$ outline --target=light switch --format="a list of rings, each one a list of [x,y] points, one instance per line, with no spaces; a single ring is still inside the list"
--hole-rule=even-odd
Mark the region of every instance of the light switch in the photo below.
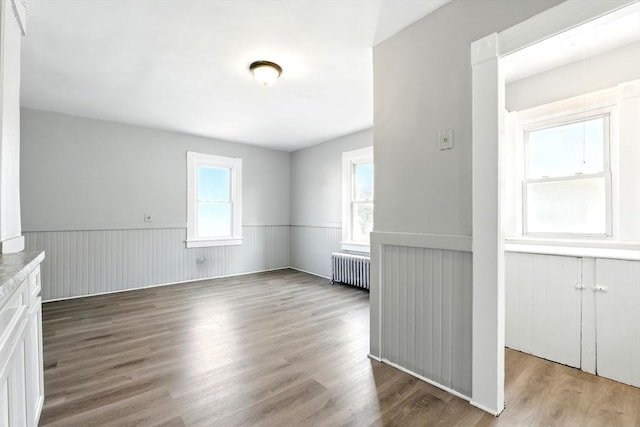
[[[453,129],[446,129],[438,132],[438,145],[440,150],[445,150],[453,148]]]

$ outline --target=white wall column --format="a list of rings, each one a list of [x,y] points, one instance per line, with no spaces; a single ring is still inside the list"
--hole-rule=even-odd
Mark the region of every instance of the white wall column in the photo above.
[[[24,250],[24,238],[21,234],[20,187],[19,181],[20,172],[20,62],[21,38],[24,34],[26,12],[24,1],[4,0],[0,4],[0,253],[18,252]]]
[[[505,323],[504,254],[501,227],[502,215],[500,187],[502,180],[500,142],[503,134],[504,82],[499,72],[498,35],[494,33],[473,43],[471,47],[471,59],[473,75],[473,141],[472,145],[473,209],[473,316],[472,404],[495,415],[500,414],[504,408],[504,353]]]

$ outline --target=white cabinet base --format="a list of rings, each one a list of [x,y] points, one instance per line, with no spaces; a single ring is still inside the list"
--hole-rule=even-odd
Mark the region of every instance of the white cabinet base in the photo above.
[[[505,258],[506,316],[506,343],[508,347],[621,382],[640,387],[640,272],[640,261],[588,258],[522,253],[507,253]]]

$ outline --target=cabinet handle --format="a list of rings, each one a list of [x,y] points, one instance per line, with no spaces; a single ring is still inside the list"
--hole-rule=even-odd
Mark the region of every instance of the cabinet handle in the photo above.
[[[575,289],[578,290],[583,290],[587,287],[585,285],[581,283],[577,283],[575,286]]]
[[[594,290],[597,292],[601,292],[604,293],[608,292],[608,287],[604,286],[595,286]]]

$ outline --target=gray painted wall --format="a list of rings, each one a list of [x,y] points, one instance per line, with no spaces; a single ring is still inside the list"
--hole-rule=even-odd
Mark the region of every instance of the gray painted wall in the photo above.
[[[472,235],[471,190],[471,133],[472,129],[470,43],[493,32],[498,32],[560,2],[556,0],[457,0],[444,6],[374,48],[374,153],[376,161],[376,178],[375,231],[384,231],[468,235]],[[437,131],[449,128],[454,130],[454,149],[439,152],[437,145]]]
[[[44,249],[47,255],[43,265],[43,298],[47,300],[95,294],[190,280],[289,267],[290,153],[163,131],[28,109],[22,109],[22,125],[21,188],[26,250]],[[243,158],[243,244],[238,246],[186,249],[186,150]],[[150,224],[143,221],[144,213],[154,214],[156,220]]]
[[[21,184],[23,229],[27,231],[114,229],[150,226],[161,227],[186,226],[186,150],[243,158],[243,225],[289,225],[289,201],[290,157],[289,153],[164,131],[22,108],[22,123]],[[156,216],[153,224],[143,223],[143,217],[146,212]]]
[[[30,109],[22,109],[22,178],[23,212],[27,249],[45,249],[48,254],[43,266],[44,296],[47,300],[129,289],[166,283],[291,266],[326,277],[330,276],[330,253],[338,250],[341,233],[341,192],[342,152],[372,145],[372,129],[366,130],[298,151],[293,154],[193,136]],[[185,249],[183,244],[186,222],[186,150],[243,158],[243,231],[248,234],[242,247]],[[144,213],[154,214],[155,221],[149,224],[143,221]]]
[[[331,272],[330,254],[339,250],[342,230],[342,152],[349,151],[373,145],[373,129],[362,131],[293,152],[291,156],[291,235],[290,250],[292,267],[325,277],[329,277]]]
[[[293,152],[291,156],[291,224],[298,226],[314,226],[341,227],[342,219],[341,201],[342,179],[342,152],[349,151],[373,145],[373,129],[362,131]]]
[[[620,83],[640,78],[640,43],[636,43],[595,56],[522,79],[510,83],[506,86],[505,99],[507,111],[518,111],[583,94],[616,86]]]

